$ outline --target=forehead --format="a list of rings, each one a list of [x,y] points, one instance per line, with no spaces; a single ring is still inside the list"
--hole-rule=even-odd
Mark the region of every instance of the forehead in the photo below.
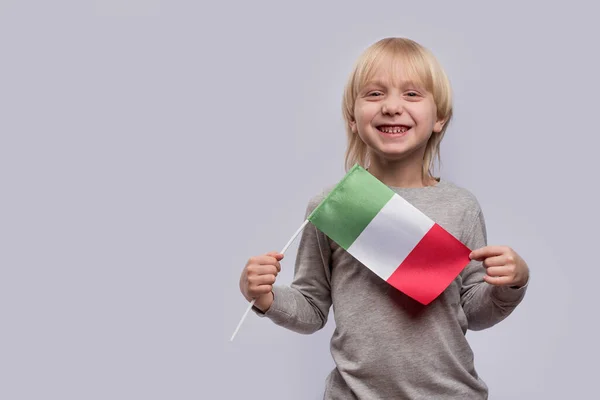
[[[431,90],[431,73],[423,62],[418,62],[418,60],[411,60],[405,57],[390,55],[385,55],[374,60],[372,64],[365,69],[360,85],[362,87],[370,83],[376,82],[391,86],[400,87],[407,84],[413,84],[421,87],[429,91]]]

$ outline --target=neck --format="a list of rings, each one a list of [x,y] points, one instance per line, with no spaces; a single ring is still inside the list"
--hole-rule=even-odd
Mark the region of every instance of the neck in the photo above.
[[[430,176],[422,177],[422,163],[406,162],[409,160],[383,160],[378,157],[371,157],[369,172],[386,185],[394,187],[411,188],[430,186],[435,184],[436,180]]]

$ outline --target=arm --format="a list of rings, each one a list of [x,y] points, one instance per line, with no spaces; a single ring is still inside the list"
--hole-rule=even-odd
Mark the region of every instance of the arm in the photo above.
[[[293,281],[289,287],[277,285],[273,287],[273,301],[267,311],[263,312],[256,307],[252,307],[257,315],[271,319],[274,323],[296,332],[304,334],[310,334],[324,327],[327,321],[331,303],[330,284],[331,280],[330,271],[330,265],[331,251],[326,236],[315,227],[312,223],[308,223],[302,232],[297,254]],[[318,205],[319,199],[314,198],[308,205],[305,217]]]
[[[473,259],[462,272],[461,304],[468,320],[468,328],[472,330],[482,330],[493,326],[508,317],[524,297],[527,287],[527,282],[519,286],[515,286],[511,283],[498,285],[493,285],[485,281],[491,279],[486,273],[485,265],[478,259]],[[483,212],[478,208],[466,236],[465,244],[472,250],[483,248],[487,246],[487,236]]]

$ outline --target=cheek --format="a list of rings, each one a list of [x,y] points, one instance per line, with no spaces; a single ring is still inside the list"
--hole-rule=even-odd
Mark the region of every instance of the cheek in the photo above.
[[[434,126],[436,121],[436,111],[434,108],[433,110],[426,108],[427,109],[422,109],[415,113],[414,116],[418,123],[424,126],[430,127],[433,129]]]
[[[357,122],[359,126],[366,126],[370,124],[372,120],[376,113],[376,111],[371,108],[362,108],[356,115]]]

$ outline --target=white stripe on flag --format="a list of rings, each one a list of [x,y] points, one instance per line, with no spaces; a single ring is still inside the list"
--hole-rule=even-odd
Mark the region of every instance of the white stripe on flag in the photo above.
[[[432,220],[396,193],[360,234],[347,251],[382,278],[387,280],[431,228],[435,224]]]

